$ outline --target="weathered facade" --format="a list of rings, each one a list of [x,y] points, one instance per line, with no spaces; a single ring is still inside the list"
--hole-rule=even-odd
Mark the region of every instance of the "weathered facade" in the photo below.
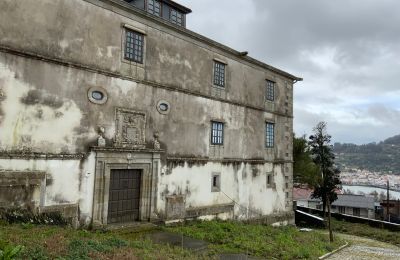
[[[41,212],[51,209],[75,214],[81,225],[102,225],[131,221],[152,221],[202,217],[214,217],[243,219],[264,217],[271,223],[292,221],[292,154],[293,84],[300,79],[190,31],[185,28],[185,19],[190,10],[172,1],[68,0],[1,0],[0,5],[0,207],[24,207]],[[149,3],[161,5],[159,14],[150,13]],[[143,2],[143,8],[137,8],[136,2]]]

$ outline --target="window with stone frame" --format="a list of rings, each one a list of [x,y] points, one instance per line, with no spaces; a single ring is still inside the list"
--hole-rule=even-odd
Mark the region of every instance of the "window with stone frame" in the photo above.
[[[266,122],[265,142],[265,147],[268,148],[272,148],[274,147],[275,135],[275,124],[270,122]]]
[[[214,85],[221,87],[225,87],[225,78],[226,64],[222,63],[223,62],[214,61]]]
[[[271,173],[267,173],[266,178],[266,184],[267,188],[273,188],[275,186],[274,181],[274,176],[273,172],[269,172]]]
[[[268,80],[266,82],[266,87],[265,98],[268,102],[269,101],[273,102],[275,99],[275,82]]]
[[[212,173],[211,186],[211,191],[214,192],[220,192],[221,188],[221,184],[220,173]]]
[[[215,121],[211,121],[211,144],[214,145],[223,145],[224,141],[224,123],[222,122]]]
[[[147,3],[147,9],[148,13],[155,15],[160,17],[161,15],[161,5],[160,1],[156,0],[148,0]]]
[[[132,30],[125,28],[125,49],[124,58],[127,60],[132,61],[138,63],[143,63],[144,41],[144,36],[142,33]]]

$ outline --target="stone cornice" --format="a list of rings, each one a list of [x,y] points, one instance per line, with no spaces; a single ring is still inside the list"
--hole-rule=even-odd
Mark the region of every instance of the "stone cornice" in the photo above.
[[[178,32],[197,41],[201,42],[218,49],[229,55],[232,55],[236,60],[240,60],[274,72],[280,75],[293,80],[295,82],[304,80],[291,74],[267,64],[257,60],[248,56],[243,56],[243,52],[235,50],[227,46],[201,35],[194,32],[184,27],[178,26],[171,23],[137,8],[121,0],[83,0],[91,3],[106,9],[104,5],[96,4],[95,1],[99,2],[107,3],[121,10],[126,11],[133,14],[145,19],[150,19],[150,20],[167,28]],[[111,11],[116,12],[113,8]]]
[[[293,161],[291,160],[275,159],[275,160],[253,159],[230,158],[225,158],[219,159],[209,158],[201,157],[203,158],[195,157],[167,157],[167,162],[171,162],[180,163],[184,162],[193,163],[201,163],[216,162],[229,164],[234,163],[232,164],[239,163],[259,164],[272,163],[278,164],[289,163],[293,163]]]
[[[82,153],[72,154],[67,154],[45,153],[25,152],[23,151],[0,151],[0,159],[24,159],[28,160],[32,159],[45,160],[79,160],[84,159],[86,155]]]

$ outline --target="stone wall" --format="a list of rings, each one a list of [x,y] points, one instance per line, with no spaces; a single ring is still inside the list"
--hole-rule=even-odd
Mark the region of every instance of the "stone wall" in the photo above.
[[[66,204],[79,205],[80,223],[87,224],[93,219],[95,182],[99,173],[97,152],[92,148],[100,144],[110,149],[121,144],[121,126],[118,120],[118,111],[124,110],[143,115],[143,134],[139,148],[163,150],[155,175],[154,193],[149,200],[157,202],[149,217],[167,218],[169,196],[185,196],[185,209],[236,203],[233,211],[236,218],[247,218],[252,215],[280,215],[291,211],[292,168],[292,115],[293,83],[299,78],[260,62],[184,28],[179,28],[135,9],[120,0],[5,0],[0,2],[0,170],[33,172],[38,171],[45,173],[45,186],[40,191],[40,206],[52,206]],[[139,65],[123,59],[124,32],[127,27],[144,33],[144,63]],[[226,87],[221,93],[213,85],[213,60],[226,62]],[[211,120],[224,121],[224,146],[210,146]],[[265,121],[275,123],[275,147],[265,149]],[[266,79],[276,82],[276,98],[274,103],[266,102],[264,96]],[[222,192],[212,192],[210,186],[212,173],[220,173]],[[101,90],[106,97],[104,102],[95,102],[90,98],[92,90]],[[18,204],[37,197],[37,191],[30,189],[26,199],[17,199]],[[270,186],[265,182],[268,174],[274,174],[275,186]],[[168,105],[169,111],[159,111],[160,102]],[[130,168],[135,160],[128,160],[125,165]],[[0,197],[0,203],[10,199]]]

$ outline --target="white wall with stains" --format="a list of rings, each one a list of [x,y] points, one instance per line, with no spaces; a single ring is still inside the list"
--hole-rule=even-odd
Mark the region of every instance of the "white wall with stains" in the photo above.
[[[186,163],[176,166],[169,170],[165,167],[162,171],[158,187],[158,211],[163,212],[165,209],[165,195],[184,195],[186,208],[208,207],[231,203],[235,204],[234,218],[243,219],[265,216],[270,215],[282,214],[292,211],[288,208],[285,190],[285,177],[280,165],[275,167],[271,164],[259,165],[252,165],[248,163],[230,164],[212,163],[200,164],[190,166]],[[220,182],[220,191],[212,192],[212,177],[213,173],[219,173],[221,177]],[[274,176],[273,180],[274,186],[267,186],[267,174],[272,173]]]

